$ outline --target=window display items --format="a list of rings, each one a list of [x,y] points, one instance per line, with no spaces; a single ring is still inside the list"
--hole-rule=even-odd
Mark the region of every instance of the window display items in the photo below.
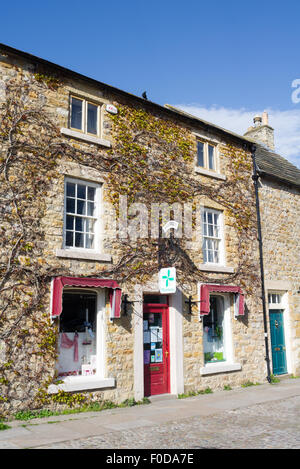
[[[150,331],[148,330],[146,331],[144,331],[144,342],[145,344],[150,343]]]
[[[144,334],[144,364],[146,365],[163,362],[163,355],[162,351],[163,343],[163,337],[162,318],[161,314],[147,313],[144,316],[143,324]]]
[[[223,330],[224,322],[224,302],[222,296],[210,296],[210,313],[204,317],[203,322],[203,332],[204,354],[204,359],[205,363],[210,363],[222,361],[226,360],[225,351],[225,347]]]
[[[91,324],[88,320],[88,308],[86,308],[86,319],[84,323],[85,329],[85,338],[83,342],[81,343],[84,345],[90,345],[92,342],[91,338],[92,340],[94,337],[94,335],[92,331]]]
[[[154,313],[149,313],[148,316],[149,325],[150,323],[153,324],[154,322]]]
[[[76,332],[75,331],[73,340],[70,339],[66,333],[62,333],[61,336],[61,347],[64,348],[68,349],[72,347],[74,347],[74,362],[77,362],[78,360],[78,333]]]
[[[83,364],[81,368],[82,368],[82,376],[90,376],[94,374],[95,374],[94,369],[93,371],[92,365],[88,364],[90,365],[85,365]]]
[[[163,358],[162,349],[156,349],[155,352],[155,361],[156,363],[164,361],[162,360]]]
[[[151,342],[161,342],[162,340],[162,327],[152,326],[150,327],[151,335]]]
[[[150,362],[150,350],[144,350],[144,364],[149,364]]]

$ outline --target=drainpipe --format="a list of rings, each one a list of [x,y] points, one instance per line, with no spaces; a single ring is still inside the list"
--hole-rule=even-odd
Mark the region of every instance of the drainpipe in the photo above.
[[[267,365],[267,380],[270,384],[271,382],[270,359],[269,354],[268,334],[267,325],[267,317],[266,302],[265,289],[264,276],[263,253],[263,246],[261,225],[260,210],[259,199],[258,184],[259,176],[256,163],[255,156],[256,146],[252,145],[251,153],[253,164],[253,173],[252,177],[254,185],[255,192],[256,206],[257,219],[258,233],[259,249],[260,261],[261,285],[262,295],[261,300],[262,298],[263,314],[264,326],[265,348],[266,354],[265,358]]]

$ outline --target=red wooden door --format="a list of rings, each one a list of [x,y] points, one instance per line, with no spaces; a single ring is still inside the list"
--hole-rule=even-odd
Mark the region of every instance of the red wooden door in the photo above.
[[[170,392],[169,365],[170,361],[169,356],[169,310],[168,305],[158,304],[144,304],[143,320],[144,334],[144,395],[147,396],[168,393]]]

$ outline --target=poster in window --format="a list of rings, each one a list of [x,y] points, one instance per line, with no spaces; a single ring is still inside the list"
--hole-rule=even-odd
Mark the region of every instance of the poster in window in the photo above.
[[[87,365],[83,364],[82,367],[82,376],[88,376],[93,375],[93,370],[91,365]]]
[[[162,362],[162,349],[156,349],[155,352],[155,362]]]
[[[148,330],[146,331],[144,331],[144,343],[150,343],[150,331]]]
[[[151,334],[151,342],[161,342],[162,340],[162,328],[160,327],[155,326],[151,326],[150,328]]]
[[[150,350],[144,350],[144,364],[149,364],[150,362]]]
[[[154,321],[154,313],[149,313],[148,318],[149,324],[152,323],[153,325]]]

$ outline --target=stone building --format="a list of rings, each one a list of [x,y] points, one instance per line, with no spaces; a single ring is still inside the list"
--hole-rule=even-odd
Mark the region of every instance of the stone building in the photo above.
[[[300,170],[280,155],[275,152],[274,137],[274,129],[269,125],[267,112],[264,112],[262,116],[254,116],[254,126],[249,128],[244,135],[256,143],[256,160],[259,179],[258,187],[261,217],[265,292],[266,297],[267,324],[269,358],[271,370],[274,375],[279,375],[288,373],[299,377],[300,367],[300,244],[299,238],[300,228]]]
[[[88,399],[120,403],[127,399],[140,400],[147,396],[169,393],[176,395],[187,392],[238,386],[246,382],[264,382],[267,376],[255,193],[253,182],[252,143],[249,139],[230,132],[168,106],[161,106],[21,51],[0,44],[1,148],[1,329],[0,339],[1,379],[1,414],[38,406],[74,405]],[[281,280],[272,276],[274,270],[270,267],[265,274],[268,281]],[[290,304],[289,315],[295,321],[296,303]],[[282,281],[294,284],[292,267],[288,279],[283,275]],[[267,193],[277,183],[271,181],[266,188]],[[277,254],[270,247],[270,259]],[[296,231],[290,233],[296,243]],[[293,348],[297,340],[293,335]]]

